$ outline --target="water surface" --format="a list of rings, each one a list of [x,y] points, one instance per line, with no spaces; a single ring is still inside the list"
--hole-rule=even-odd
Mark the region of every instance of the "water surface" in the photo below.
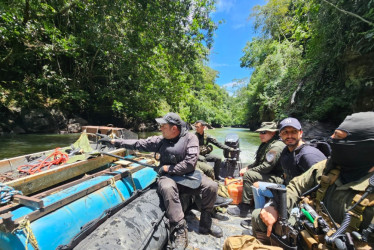
[[[52,149],[59,147],[63,147],[68,146],[75,142],[79,138],[80,134],[27,134],[23,135],[8,135],[0,137],[1,142],[0,145],[0,159],[8,158]],[[224,144],[226,136],[233,133],[238,135],[240,139],[240,150],[241,148],[240,158],[243,163],[248,163],[253,161],[255,153],[260,142],[259,138],[257,133],[250,132],[248,129],[236,128],[221,128],[208,130],[205,132],[216,138],[219,142]],[[144,132],[138,134],[140,138],[145,138],[154,135],[159,135],[160,132]],[[214,146],[213,154],[224,159],[223,150],[220,149]]]

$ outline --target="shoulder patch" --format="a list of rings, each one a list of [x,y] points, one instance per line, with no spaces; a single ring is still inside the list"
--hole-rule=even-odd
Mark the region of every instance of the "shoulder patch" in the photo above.
[[[276,151],[270,150],[266,155],[266,159],[268,162],[272,162],[275,158],[276,154],[277,154]]]
[[[197,154],[198,152],[198,147],[192,147],[188,149],[188,154]]]

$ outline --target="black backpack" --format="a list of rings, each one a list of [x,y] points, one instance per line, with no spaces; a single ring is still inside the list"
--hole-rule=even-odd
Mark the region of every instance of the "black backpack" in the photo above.
[[[331,148],[329,144],[328,144],[326,140],[313,139],[308,142],[307,143],[307,144],[316,148],[322,152],[327,158],[331,155]]]

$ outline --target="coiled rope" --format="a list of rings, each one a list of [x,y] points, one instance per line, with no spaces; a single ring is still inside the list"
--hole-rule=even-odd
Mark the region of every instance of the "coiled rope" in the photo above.
[[[67,154],[60,151],[58,150],[61,148],[56,148],[54,152],[42,161],[40,163],[34,164],[26,164],[18,167],[17,170],[22,173],[25,173],[31,175],[36,173],[39,172],[50,169],[51,165],[59,165],[67,162],[69,158]]]
[[[22,195],[22,192],[14,189],[13,187],[8,186],[3,183],[0,182],[0,204],[5,204],[9,202],[12,198],[14,195],[18,194]]]

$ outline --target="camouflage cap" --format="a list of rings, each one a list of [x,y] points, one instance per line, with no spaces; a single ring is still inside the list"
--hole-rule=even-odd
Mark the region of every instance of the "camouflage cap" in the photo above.
[[[261,125],[261,127],[254,132],[258,132],[267,131],[273,132],[277,132],[278,131],[277,127],[277,123],[275,122],[262,122]]]

